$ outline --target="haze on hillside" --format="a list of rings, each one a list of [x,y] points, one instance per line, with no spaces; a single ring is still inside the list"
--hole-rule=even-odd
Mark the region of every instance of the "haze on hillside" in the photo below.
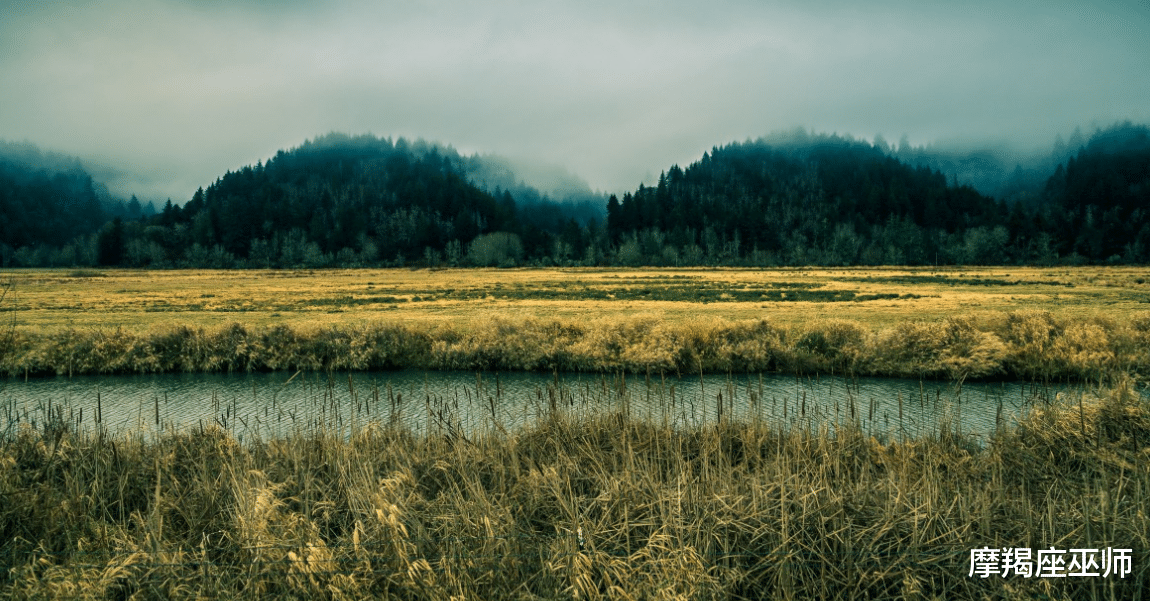
[[[711,147],[801,125],[816,131],[928,144],[1048,150],[1056,135],[1122,120],[1150,121],[1150,9],[1144,1],[923,3],[898,0],[860,4],[841,1],[600,2],[469,2],[426,0],[399,4],[348,0],[262,1],[164,0],[49,3],[9,0],[0,19],[0,137],[78,156],[118,194],[182,203],[222,174],[329,131],[421,138],[452,145],[462,153],[492,153],[541,165],[557,165],[586,180],[593,189],[617,193],[654,180],[671,164],[688,165]]]

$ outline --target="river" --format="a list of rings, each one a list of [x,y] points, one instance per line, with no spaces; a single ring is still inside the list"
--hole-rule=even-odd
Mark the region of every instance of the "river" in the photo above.
[[[854,420],[866,431],[888,439],[934,433],[942,426],[981,438],[1014,421],[1028,406],[1053,402],[1057,395],[1083,395],[1081,387],[1047,386],[1019,382],[967,383],[880,378],[804,377],[768,375],[653,377],[625,375],[397,371],[370,373],[309,373],[173,374],[0,380],[0,435],[13,432],[23,424],[40,427],[50,418],[82,429],[99,427],[110,433],[198,429],[214,424],[232,432],[241,440],[323,429],[346,434],[370,423],[397,424],[423,433],[430,428],[468,433],[513,429],[556,411],[576,415],[623,410],[635,417],[688,427],[720,420],[766,420],[784,427],[828,427]]]

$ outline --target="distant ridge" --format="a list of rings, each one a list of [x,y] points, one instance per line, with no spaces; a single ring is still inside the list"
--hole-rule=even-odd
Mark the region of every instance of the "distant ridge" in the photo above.
[[[260,162],[225,173],[182,205],[170,202],[154,215],[136,201],[100,200],[100,187],[74,158],[39,151],[29,144],[0,143],[0,258],[2,266],[113,265],[144,267],[234,267],[610,265],[851,265],[1147,263],[1150,251],[1150,128],[1123,122],[1054,150],[1045,164],[1019,165],[1003,180],[1002,157],[940,151],[796,130],[714,148],[684,169],[674,164],[661,174],[657,184],[605,199],[564,170],[545,168],[525,177],[526,167],[495,155],[462,157],[451,146],[367,135],[326,134]],[[956,165],[1000,187],[997,199],[960,180]]]

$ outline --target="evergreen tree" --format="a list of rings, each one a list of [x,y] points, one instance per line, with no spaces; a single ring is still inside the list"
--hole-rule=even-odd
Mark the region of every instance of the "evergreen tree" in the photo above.
[[[97,239],[98,255],[98,264],[106,266],[116,266],[121,265],[124,259],[125,248],[124,227],[121,219],[117,217],[102,229]]]

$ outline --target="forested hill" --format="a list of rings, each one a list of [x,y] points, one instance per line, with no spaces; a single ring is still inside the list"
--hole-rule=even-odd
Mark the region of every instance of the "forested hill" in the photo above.
[[[1130,262],[1150,262],[1150,127],[1126,123],[1096,133],[1085,147],[1055,171],[1046,184],[1045,195],[1049,201],[1042,214],[1042,226],[1051,230],[1057,245],[1057,251],[1061,256],[1076,255],[1097,261],[1114,257]]]
[[[952,257],[945,254],[948,245],[965,245],[964,235],[975,230],[986,234],[1004,220],[1005,207],[967,187],[950,187],[942,174],[925,168],[911,168],[865,142],[834,136],[813,136],[801,132],[778,144],[760,140],[717,148],[684,170],[673,166],[654,187],[642,188],[608,204],[608,231],[614,243],[634,242],[627,261],[651,262],[661,252],[664,260],[709,263],[747,260],[755,264],[833,264],[928,263],[938,261],[981,262],[999,258],[988,256],[990,249],[972,248],[975,252]]]
[[[608,203],[608,234],[623,264],[736,264],[769,265],[980,264],[1078,262],[1150,262],[1150,155],[1147,151],[1147,127],[1125,124],[1098,131],[1084,148],[1050,177],[1037,199],[1028,203],[996,201],[965,185],[957,185],[927,166],[911,167],[880,146],[832,135],[813,135],[800,130],[791,134],[717,148],[684,170],[674,166],[661,176],[657,187],[643,187]]]
[[[99,203],[99,188],[76,162],[27,152],[0,155],[0,266],[236,267],[606,265],[848,265],[1150,263],[1150,129],[1125,123],[1095,133],[1038,187],[1030,187],[1025,202],[992,199],[926,165],[910,166],[882,144],[800,131],[715,148],[684,169],[674,165],[653,185],[604,200],[566,172],[552,174],[559,202],[522,181],[511,164],[493,157],[462,157],[451,148],[421,142],[330,134],[223,176],[181,206],[169,202],[157,215],[133,203]]]
[[[481,188],[469,181],[466,162],[452,150],[420,142],[329,134],[289,151],[280,151],[273,159],[226,174],[181,207],[169,205],[142,231],[123,233],[130,242],[126,262],[204,264],[214,266],[244,265],[262,267],[403,264],[516,264],[526,257],[550,256],[555,238],[567,228],[577,232],[584,226],[536,192],[531,199],[534,213],[550,208],[545,221],[518,210],[517,199],[507,190]]]
[[[61,249],[78,237],[94,232],[104,223],[105,214],[92,179],[76,158],[43,152],[33,145],[0,141],[0,246],[10,249],[27,248],[29,253],[34,246],[41,246]],[[64,259],[70,261],[81,260],[72,248],[72,254]]]

